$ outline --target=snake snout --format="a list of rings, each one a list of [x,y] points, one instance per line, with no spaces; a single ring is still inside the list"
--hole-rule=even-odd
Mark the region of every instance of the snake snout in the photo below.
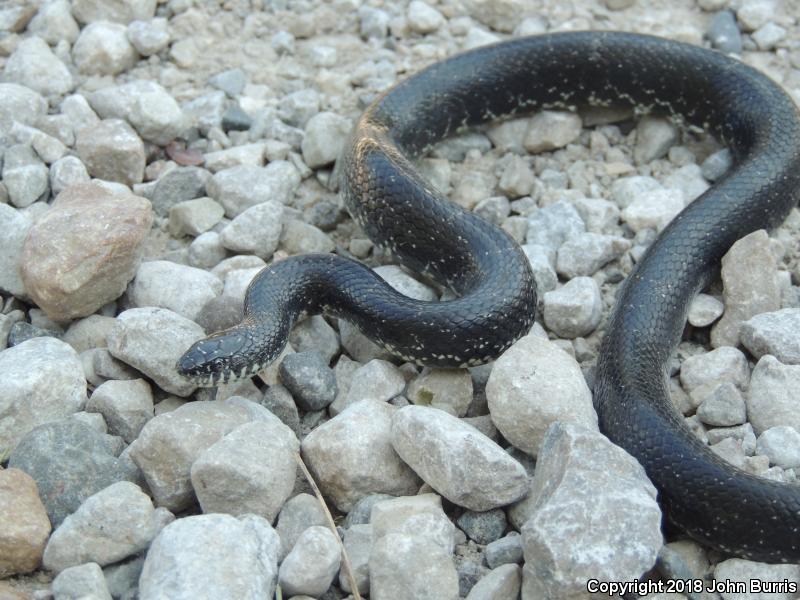
[[[196,342],[181,356],[176,365],[178,372],[198,384],[204,386],[211,386],[240,377],[246,372],[248,365],[246,349],[248,345],[246,335],[242,332],[227,330],[212,335]]]

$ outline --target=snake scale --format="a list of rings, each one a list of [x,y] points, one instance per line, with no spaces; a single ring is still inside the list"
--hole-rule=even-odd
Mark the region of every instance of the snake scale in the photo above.
[[[200,385],[210,385],[253,374],[280,355],[292,324],[303,315],[323,312],[348,319],[373,340],[407,361],[450,368],[482,363],[495,358],[531,327],[537,298],[530,268],[520,249],[504,232],[447,200],[420,175],[412,163],[438,141],[466,127],[501,117],[548,107],[625,106],[672,115],[709,131],[732,150],[734,167],[673,220],[646,252],[622,287],[600,348],[594,395],[603,433],[638,459],[658,489],[660,501],[669,519],[697,540],[726,553],[769,562],[800,562],[800,487],[747,475],[714,455],[684,424],[668,396],[667,363],[681,337],[690,300],[712,280],[722,256],[737,239],[756,229],[774,227],[782,221],[800,197],[800,121],[795,103],[768,77],[732,58],[691,45],[644,35],[613,32],[568,32],[521,38],[469,51],[428,67],[379,96],[360,117],[340,161],[342,195],[351,214],[377,246],[387,249],[403,264],[452,288],[459,298],[445,302],[416,301],[399,294],[363,264],[335,255],[300,255],[268,265],[248,287],[243,323],[195,343],[180,360],[177,368]]]

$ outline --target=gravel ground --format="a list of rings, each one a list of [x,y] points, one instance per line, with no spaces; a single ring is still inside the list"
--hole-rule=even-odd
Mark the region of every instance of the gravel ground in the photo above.
[[[257,378],[211,391],[198,389],[174,372],[175,359],[194,341],[238,320],[245,287],[262,266],[289,255],[335,251],[364,260],[400,291],[420,299],[447,298],[447,292],[392,265],[345,213],[331,185],[332,166],[351,124],[378,92],[422,67],[464,49],[519,35],[590,28],[650,33],[721,49],[768,73],[800,103],[800,9],[794,0],[644,0],[358,1],[54,0],[3,4],[0,8],[0,149],[0,599],[352,598],[353,587],[376,600],[588,598],[587,581],[664,581],[679,578],[800,582],[800,565],[764,565],[720,555],[669,531],[665,540],[654,490],[638,463],[599,433],[590,391],[599,343],[618,287],[665,223],[727,170],[731,158],[712,138],[658,117],[616,111],[546,112],[484,127],[438,145],[419,167],[449,198],[501,226],[523,245],[541,290],[535,328],[492,365],[460,370],[421,369],[395,360],[346,323],[314,316],[295,327],[286,354]],[[753,474],[795,482],[800,464],[800,415],[794,403],[800,382],[800,215],[796,208],[779,230],[755,232],[738,242],[723,260],[720,279],[696,299],[670,375],[673,400],[694,431],[725,459]],[[348,579],[336,535],[296,460],[298,452],[318,483],[347,551],[354,578]],[[691,596],[705,600],[766,597],[722,591]],[[687,593],[650,593],[651,600],[689,598]]]

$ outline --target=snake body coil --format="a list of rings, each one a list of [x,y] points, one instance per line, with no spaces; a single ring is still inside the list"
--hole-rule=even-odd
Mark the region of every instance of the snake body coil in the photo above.
[[[732,150],[736,166],[670,223],[624,283],[603,341],[594,392],[602,430],[639,460],[659,490],[661,503],[670,519],[696,539],[723,551],[770,562],[800,562],[800,487],[750,476],[719,459],[689,431],[673,407],[668,394],[666,365],[682,333],[690,299],[710,281],[724,252],[739,238],[756,229],[776,226],[797,202],[800,191],[800,123],[795,105],[777,85],[754,69],[713,51],[649,36],[607,32],[571,32],[523,38],[474,50],[431,66],[382,94],[362,115],[341,160],[343,197],[351,214],[376,244],[390,250],[402,263],[452,287],[461,297],[450,302],[432,303],[406,299],[361,264],[333,255],[298,256],[270,265],[251,283],[245,303],[245,318],[240,325],[196,343],[179,361],[178,370],[206,386],[256,372],[280,355],[293,322],[303,313],[329,312],[352,321],[366,334],[404,359],[428,365],[465,366],[493,359],[531,327],[536,297],[526,257],[504,232],[448,202],[419,175],[411,161],[458,129],[506,115],[557,106],[629,106],[681,116],[687,123],[708,129]]]

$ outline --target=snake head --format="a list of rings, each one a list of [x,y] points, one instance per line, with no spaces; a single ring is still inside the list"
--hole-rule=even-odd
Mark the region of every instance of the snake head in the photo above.
[[[252,341],[248,333],[237,327],[235,327],[211,335],[194,343],[179,359],[176,366],[178,372],[189,379],[198,386],[205,387],[212,387],[221,383],[225,383],[251,375],[258,371],[263,366],[255,364],[250,359],[251,355]]]

